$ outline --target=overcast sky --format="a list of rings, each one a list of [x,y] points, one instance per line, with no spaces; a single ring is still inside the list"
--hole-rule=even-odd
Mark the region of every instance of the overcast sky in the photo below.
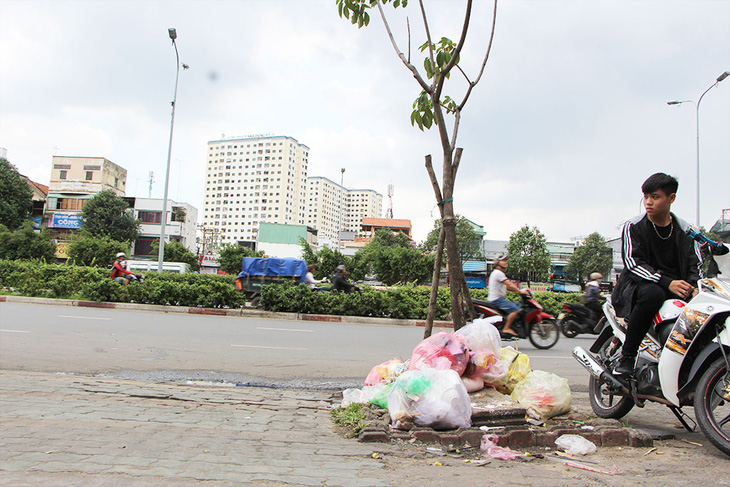
[[[175,75],[175,54],[166,29],[177,28],[180,59],[191,68],[180,73],[170,178],[170,198],[202,208],[206,142],[222,137],[264,134],[289,135],[310,148],[309,174],[340,181],[340,168],[345,167],[344,185],[353,188],[371,188],[386,196],[388,184],[394,184],[394,217],[412,220],[415,240],[424,240],[438,212],[424,165],[424,156],[431,153],[440,175],[441,150],[436,129],[422,133],[410,125],[411,104],[421,90],[395,54],[375,11],[369,28],[358,29],[338,17],[335,0],[143,0],[0,0],[0,145],[22,174],[47,185],[53,155],[105,157],[128,170],[127,195],[147,197],[149,171],[154,171],[153,197],[162,197]],[[655,171],[669,172],[681,181],[674,212],[694,224],[696,203],[696,110],[692,103],[668,107],[667,100],[697,100],[730,65],[730,0],[525,0],[500,2],[493,48],[483,79],[470,98],[463,115],[458,146],[465,148],[454,199],[456,212],[484,226],[488,239],[506,239],[523,225],[537,226],[551,241],[565,241],[597,231],[607,238],[618,237],[621,222],[640,211],[641,183]],[[730,205],[730,77],[707,92],[700,106],[701,223],[709,228]],[[474,79],[488,39],[493,4],[478,0],[461,65]],[[454,0],[426,1],[433,37],[459,38],[463,2]],[[423,43],[416,1],[408,7],[414,47]],[[401,48],[406,50],[405,17],[388,8]],[[447,93],[457,98],[463,88],[456,72]],[[411,56],[421,65],[422,54],[414,48]]]

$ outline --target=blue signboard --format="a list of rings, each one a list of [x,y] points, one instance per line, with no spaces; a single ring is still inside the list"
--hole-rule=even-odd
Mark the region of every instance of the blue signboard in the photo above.
[[[60,214],[56,213],[58,214],[53,214],[53,217],[50,223],[49,227],[54,228],[58,228],[77,229],[81,228],[81,220],[80,215],[74,214]]]
[[[469,288],[482,289],[486,288],[486,278],[484,277],[469,276],[465,276],[466,281]]]

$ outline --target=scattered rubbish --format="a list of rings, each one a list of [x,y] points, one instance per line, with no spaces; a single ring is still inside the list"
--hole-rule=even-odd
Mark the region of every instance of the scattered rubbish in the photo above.
[[[596,445],[590,441],[578,435],[574,435],[566,434],[567,435],[562,435],[555,440],[555,445],[571,455],[585,455],[597,452]]]
[[[511,394],[516,384],[524,379],[530,371],[530,362],[528,356],[519,352],[511,347],[505,347],[501,349],[500,360],[508,365],[508,371],[505,377],[490,383],[499,391],[504,394]]]
[[[470,464],[476,466],[484,466],[489,464],[492,462],[489,460],[475,460],[468,459],[464,460],[464,463]]]
[[[646,456],[652,453],[653,452],[654,452],[658,449],[655,447],[653,448],[652,448],[642,455],[645,456]]]
[[[558,457],[574,459],[574,455],[568,453],[557,451],[553,453]],[[598,464],[598,462],[591,461],[583,459],[579,460],[584,463]]]
[[[483,435],[481,442],[481,450],[487,454],[490,457],[494,459],[509,460],[513,460],[524,455],[522,453],[514,451],[507,447],[501,447],[497,445],[497,438],[492,435]]]
[[[443,464],[441,462],[437,461],[436,461],[432,464],[435,466],[443,466]]]
[[[616,475],[621,473],[618,467],[614,467],[611,471],[602,470],[579,464],[573,462],[565,461],[564,465],[575,468],[581,469],[592,472],[604,474],[609,475]]]
[[[586,425],[581,427],[581,430],[588,431],[593,431],[595,427]]]
[[[371,456],[373,459],[377,459],[381,458],[379,454],[377,452],[373,452]]]
[[[546,423],[545,422],[539,419],[528,418],[527,420],[528,424],[530,424],[534,426],[542,426]]]
[[[679,440],[685,443],[687,443],[695,446],[702,447],[703,445],[703,444],[680,438]]]
[[[494,426],[490,427],[486,426],[480,426],[479,429],[486,432],[489,431],[500,430],[504,429],[504,426]]]
[[[536,370],[527,374],[525,378],[516,384],[511,394],[513,399],[530,410],[534,411],[540,418],[547,419],[570,411],[572,396],[567,380],[549,372]]]
[[[446,456],[445,452],[439,448],[431,447],[427,447],[426,449],[426,453],[427,453],[438,456]]]

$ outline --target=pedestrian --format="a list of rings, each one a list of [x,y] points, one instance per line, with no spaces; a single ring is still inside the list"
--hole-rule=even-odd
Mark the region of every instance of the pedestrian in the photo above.
[[[621,357],[613,371],[619,375],[633,373],[638,349],[656,314],[665,300],[679,298],[687,301],[697,292],[696,286],[701,274],[702,259],[699,244],[687,235],[690,225],[669,211],[676,198],[678,183],[675,178],[664,173],[655,173],[642,184],[643,202],[646,213],[627,220],[622,231],[622,256],[624,268],[612,294],[612,302],[617,316],[628,319],[626,338]]]

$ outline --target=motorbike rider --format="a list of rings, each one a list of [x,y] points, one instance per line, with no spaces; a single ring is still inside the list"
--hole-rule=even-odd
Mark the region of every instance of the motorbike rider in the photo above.
[[[326,278],[319,280],[315,280],[313,275],[316,269],[315,265],[311,264],[307,266],[307,272],[305,276],[305,284],[312,290],[316,289],[316,285],[327,281]]]
[[[602,274],[598,272],[594,272],[589,275],[590,281],[586,282],[585,291],[585,306],[591,310],[593,319],[597,321],[602,314],[602,311],[600,303],[601,291],[600,286],[600,282],[603,278]]]
[[[675,178],[664,173],[655,173],[642,184],[643,202],[646,213],[632,218],[625,223],[622,233],[622,255],[624,269],[612,294],[612,302],[618,317],[628,318],[627,331],[621,357],[614,370],[616,374],[631,374],[634,370],[637,352],[641,342],[651,326],[653,318],[665,300],[674,298],[689,299],[696,291],[697,282],[700,277],[702,260],[699,244],[688,236],[689,224],[675,216],[670,210],[675,200],[678,184]]]
[[[490,274],[488,286],[488,301],[497,308],[507,314],[505,324],[501,332],[504,336],[515,337],[519,335],[511,328],[519,314],[519,307],[506,299],[506,293],[508,290],[523,295],[529,295],[529,290],[522,290],[515,284],[509,280],[504,272],[507,268],[508,258],[507,254],[503,254],[497,257],[495,264],[495,268]]]
[[[127,265],[126,256],[124,252],[120,252],[116,254],[115,261],[112,267],[111,275],[111,279],[121,284],[125,285],[129,284],[130,278],[129,280],[128,276],[133,275],[137,277],[141,277],[141,275],[132,272],[127,269]]]
[[[334,291],[342,291],[349,294],[352,290],[360,291],[359,287],[348,282],[345,276],[346,272],[346,268],[343,264],[336,267],[336,273],[333,279],[331,289]]]

